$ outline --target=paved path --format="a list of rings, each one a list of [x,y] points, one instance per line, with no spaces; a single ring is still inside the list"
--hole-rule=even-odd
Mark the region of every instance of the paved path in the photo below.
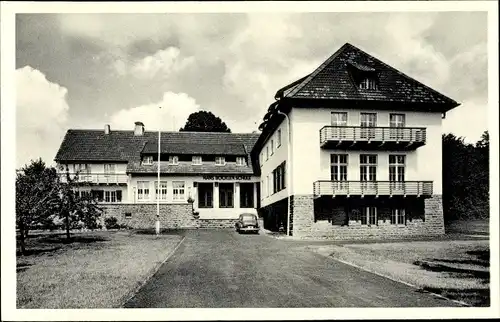
[[[272,308],[285,307],[418,307],[457,306],[453,302],[435,297],[429,294],[421,293],[410,287],[358,269],[304,249],[304,242],[279,240],[260,235],[239,235],[231,230],[196,230],[182,232],[187,237],[174,254],[132,299],[124,307],[159,308],[223,308],[268,307]]]

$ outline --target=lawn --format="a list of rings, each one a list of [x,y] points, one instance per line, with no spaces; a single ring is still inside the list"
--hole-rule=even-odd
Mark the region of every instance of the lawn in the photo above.
[[[490,301],[489,294],[489,240],[448,240],[446,241],[424,241],[353,244],[318,246],[314,248],[317,252],[363,268],[376,273],[417,286],[423,290],[429,291],[476,306],[489,306]]]
[[[17,308],[43,308],[47,309],[78,308],[115,308],[120,306],[141,284],[144,280],[150,276],[175,248],[181,240],[181,236],[173,234],[158,236],[143,234],[137,234],[127,231],[119,231],[109,232],[104,231],[74,234],[71,243],[66,243],[63,235],[59,234],[41,235],[27,239],[28,256],[17,256]]]

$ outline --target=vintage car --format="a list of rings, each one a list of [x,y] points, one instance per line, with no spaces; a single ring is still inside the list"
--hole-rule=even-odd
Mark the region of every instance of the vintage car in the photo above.
[[[245,232],[252,232],[257,233],[259,232],[259,228],[258,219],[257,215],[252,213],[244,213],[239,216],[238,220],[235,225],[236,230],[238,233]]]

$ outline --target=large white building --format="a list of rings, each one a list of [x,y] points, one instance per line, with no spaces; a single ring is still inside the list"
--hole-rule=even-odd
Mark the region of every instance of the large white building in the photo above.
[[[156,219],[156,204],[159,197],[161,226],[174,228],[231,227],[240,213],[256,211],[263,218],[266,229],[275,230],[282,228],[290,234],[298,237],[371,238],[444,234],[442,199],[442,159],[441,150],[442,120],[448,110],[457,107],[458,103],[409,77],[350,44],[345,44],[312,73],[279,90],[260,127],[261,134],[202,133],[198,132],[161,132],[160,183],[158,190],[158,133],[145,131],[144,124],[137,122],[133,131],[113,131],[107,126],[102,130],[68,130],[56,158],[60,173],[79,173],[80,193],[92,193],[102,202],[107,216],[116,216],[121,222],[134,227],[153,227]]]

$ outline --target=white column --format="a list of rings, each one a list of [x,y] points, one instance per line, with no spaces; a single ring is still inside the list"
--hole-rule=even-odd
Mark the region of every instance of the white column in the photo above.
[[[233,198],[234,202],[234,208],[240,208],[240,195],[239,190],[240,192],[240,186],[239,182],[235,182],[234,185],[234,194]]]
[[[218,183],[217,185],[215,181],[213,184],[214,185],[213,190],[213,208],[215,209],[219,208],[219,190]]]
[[[253,185],[253,195],[254,197],[253,202],[254,200],[253,206],[256,210],[257,208],[257,197],[258,199],[257,191],[257,187],[258,183],[254,182],[252,183]]]

